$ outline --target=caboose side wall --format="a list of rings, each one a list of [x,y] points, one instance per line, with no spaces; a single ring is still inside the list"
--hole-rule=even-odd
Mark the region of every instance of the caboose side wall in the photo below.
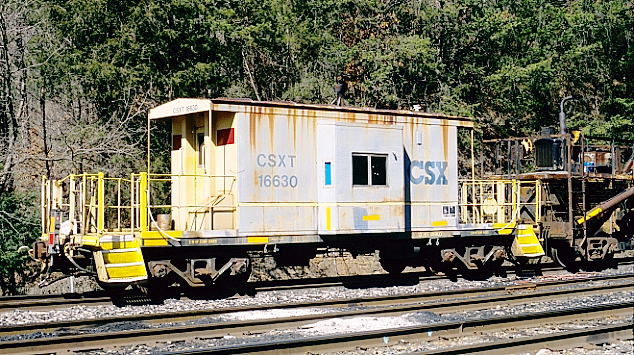
[[[446,230],[455,228],[458,199],[457,164],[457,122],[448,119],[424,117],[383,116],[374,114],[274,108],[234,105],[213,105],[214,113],[224,110],[236,112],[236,130],[238,190],[237,231],[241,236],[266,235],[303,235],[349,233],[363,233]],[[351,186],[351,153],[370,153],[388,156],[388,187]],[[381,128],[399,130],[398,139],[392,133],[390,140],[362,138]],[[331,186],[325,186],[325,162],[330,162]],[[334,133],[327,135],[322,127],[337,126]]]
[[[457,227],[458,183],[457,134],[457,127],[446,120],[441,120],[436,124],[428,124],[419,120],[404,125],[405,161],[405,181],[407,181],[405,195],[405,200],[411,210],[406,212],[406,225],[410,231],[422,231],[438,229],[439,226],[450,230]]]
[[[307,117],[311,112],[295,110],[279,114],[256,109],[249,111],[237,113],[238,121],[236,139],[238,154],[237,185],[238,195],[238,230],[240,235],[248,236],[257,235],[316,235],[315,210],[316,206],[315,169],[314,159],[316,147],[316,139],[315,120]]]

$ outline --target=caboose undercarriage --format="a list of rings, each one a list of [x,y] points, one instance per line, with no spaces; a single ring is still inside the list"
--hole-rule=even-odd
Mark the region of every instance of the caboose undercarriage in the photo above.
[[[212,288],[216,290],[231,290],[247,281],[251,268],[251,258],[272,255],[279,266],[306,265],[316,255],[333,249],[350,251],[353,255],[378,253],[381,265],[387,272],[397,274],[409,266],[420,266],[450,275],[460,273],[470,278],[482,279],[499,272],[504,260],[521,264],[544,255],[537,225],[523,223],[517,218],[520,210],[540,210],[535,202],[521,201],[520,192],[527,190],[535,191],[540,187],[537,183],[506,180],[468,180],[461,183],[461,201],[458,205],[461,221],[457,228],[433,227],[420,231],[383,233],[315,234],[286,235],[279,233],[258,236],[242,235],[236,230],[181,231],[170,229],[170,223],[164,223],[165,217],[152,212],[190,207],[146,203],[154,201],[148,194],[169,178],[165,174],[132,174],[131,179],[110,179],[100,174],[72,175],[61,181],[43,180],[43,222],[51,229],[33,246],[34,257],[42,262],[47,271],[62,271],[66,274],[94,275],[104,289],[117,290],[136,284],[149,293],[174,285],[190,288]],[[496,196],[500,202],[492,204],[489,196]],[[239,206],[223,206],[220,213]]]

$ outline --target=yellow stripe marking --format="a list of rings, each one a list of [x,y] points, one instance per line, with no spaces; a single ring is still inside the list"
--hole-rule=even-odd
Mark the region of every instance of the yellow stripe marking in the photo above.
[[[374,215],[367,215],[362,217],[362,220],[365,221],[376,221],[380,220],[380,215],[376,215],[376,214]]]
[[[581,224],[590,219],[598,215],[602,212],[602,209],[600,208],[595,208],[586,214],[585,219],[584,218],[584,217],[579,218],[577,221],[578,224]]]
[[[498,229],[504,229],[511,228],[511,229],[515,228],[515,222],[511,222],[513,223],[494,223],[492,224],[493,228]]]
[[[142,264],[140,265],[134,265],[118,267],[111,267],[107,268],[107,274],[110,279],[121,279],[139,277],[147,277],[146,267]]]
[[[326,213],[326,230],[331,230],[331,208],[327,207],[325,211]]]
[[[50,220],[49,233],[54,233],[55,231],[55,217],[52,217],[51,215]]]
[[[448,225],[448,221],[444,220],[439,220],[441,221],[432,221],[432,226],[435,227],[446,226]]]
[[[103,256],[106,267],[109,267],[114,264],[136,263],[139,262],[143,263],[143,257],[139,249],[138,251],[125,252],[121,253],[104,253]]]
[[[252,237],[247,237],[247,242],[250,243],[267,243],[269,242],[269,238],[264,236],[256,236]]]
[[[178,238],[183,237],[184,233],[183,231],[142,231],[140,236],[144,239],[148,238],[149,239],[159,238],[162,239],[166,239],[165,235],[164,234],[171,236],[169,237]]]

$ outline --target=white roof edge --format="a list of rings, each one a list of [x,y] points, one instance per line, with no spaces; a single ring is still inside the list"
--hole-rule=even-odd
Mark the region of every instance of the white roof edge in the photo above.
[[[386,114],[398,116],[407,116],[420,117],[424,119],[438,120],[447,120],[445,124],[453,126],[458,126],[470,128],[474,127],[474,122],[473,118],[453,116],[437,113],[423,113],[401,110],[385,110],[344,106],[340,107],[329,105],[300,104],[289,102],[280,102],[256,101],[240,99],[221,98],[215,99],[187,98],[178,98],[158,106],[149,110],[148,119],[159,119],[185,115],[200,112],[209,112],[212,108],[237,112],[244,112],[249,111],[248,106],[255,106],[259,105],[289,109],[293,108],[323,111],[336,111],[340,110],[366,114]]]
[[[157,119],[178,116],[200,112],[208,112],[211,108],[211,100],[207,99],[179,98],[150,109],[148,116],[149,119]]]

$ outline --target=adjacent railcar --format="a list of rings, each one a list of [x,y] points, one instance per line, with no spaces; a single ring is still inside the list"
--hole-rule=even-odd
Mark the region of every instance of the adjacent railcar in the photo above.
[[[250,272],[250,256],[272,253],[280,264],[301,264],[328,248],[346,249],[354,254],[379,252],[382,266],[389,272],[399,273],[407,266],[425,265],[433,269],[487,275],[509,257],[516,262],[544,256],[537,221],[524,221],[520,212],[527,209],[539,216],[538,200],[521,200],[520,193],[541,193],[539,180],[494,179],[476,180],[473,169],[468,179],[459,184],[457,130],[473,128],[469,118],[419,112],[229,99],[177,99],[150,110],[148,126],[167,119],[171,126],[171,172],[153,172],[148,160],[148,171],[115,178],[94,174],[76,174],[57,180],[42,179],[42,239],[34,244],[33,257],[43,262],[48,271],[93,274],[104,288],[121,288],[136,284],[159,288],[177,283],[192,288],[245,282]]]
[[[539,195],[523,194],[523,199],[538,199],[541,213],[537,214],[529,210],[522,210],[522,220],[541,225],[541,236],[547,255],[569,270],[574,271],[581,269],[598,270],[615,265],[614,255],[621,251],[631,250],[634,238],[634,142],[619,139],[584,135],[581,131],[566,132],[555,135],[551,128],[544,128],[541,133],[530,137],[495,139],[484,142],[491,145],[491,159],[485,174],[493,179],[503,177],[521,181],[539,181],[542,190]]]

